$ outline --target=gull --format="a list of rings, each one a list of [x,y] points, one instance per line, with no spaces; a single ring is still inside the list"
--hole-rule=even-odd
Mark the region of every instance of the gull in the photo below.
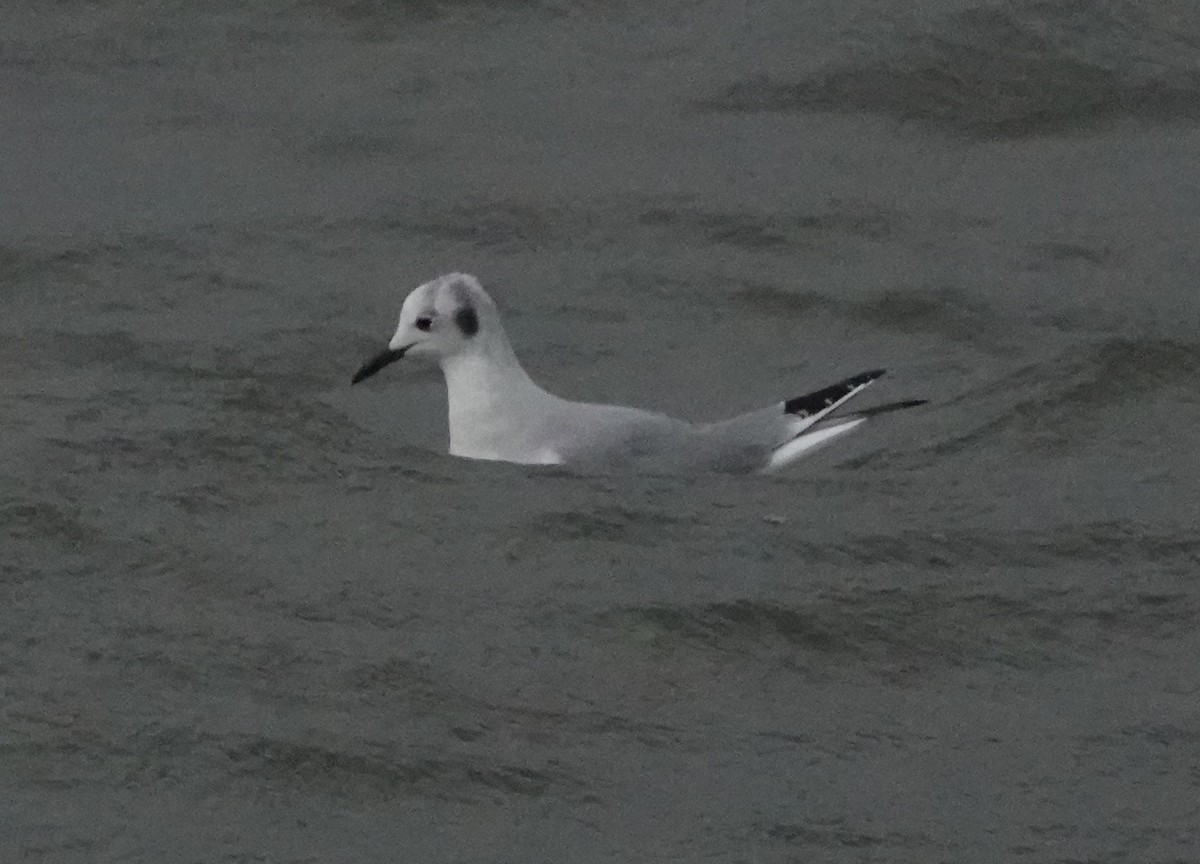
[[[404,357],[423,357],[435,360],[444,372],[448,398],[449,454],[460,457],[536,465],[563,465],[589,469],[714,470],[734,472],[776,471],[876,415],[921,404],[926,400],[907,400],[849,413],[834,413],[885,373],[882,369],[863,372],[816,391],[720,421],[699,424],[632,407],[569,401],[541,389],[521,366],[504,329],[497,305],[473,275],[451,272],[419,286],[404,301],[395,333],[385,349],[364,363],[352,377],[354,385]]]

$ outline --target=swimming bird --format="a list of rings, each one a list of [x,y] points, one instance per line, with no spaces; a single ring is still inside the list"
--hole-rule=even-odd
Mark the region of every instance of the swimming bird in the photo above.
[[[600,470],[633,467],[665,470],[775,471],[881,413],[923,404],[925,400],[911,400],[835,415],[836,411],[885,373],[880,369],[863,372],[816,391],[717,422],[697,424],[658,413],[625,406],[569,401],[542,390],[522,368],[503,327],[498,307],[474,275],[453,272],[420,285],[404,300],[396,330],[386,349],[365,362],[351,378],[354,385],[404,357],[429,357],[440,364],[447,386],[450,455],[525,464],[564,465]]]

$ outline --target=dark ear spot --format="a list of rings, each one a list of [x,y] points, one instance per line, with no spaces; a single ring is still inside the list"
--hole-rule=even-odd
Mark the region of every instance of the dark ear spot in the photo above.
[[[470,337],[476,334],[479,328],[479,322],[477,314],[473,307],[467,306],[458,310],[455,314],[455,323],[465,336]]]

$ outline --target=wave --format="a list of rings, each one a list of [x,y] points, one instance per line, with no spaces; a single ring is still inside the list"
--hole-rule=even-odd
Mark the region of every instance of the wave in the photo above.
[[[384,41],[403,34],[411,25],[470,15],[474,17],[491,17],[498,13],[526,10],[556,17],[565,13],[558,5],[547,0],[442,0],[347,0],[308,0],[308,5],[348,28],[364,41]]]
[[[972,593],[933,586],[914,589],[828,590],[795,603],[740,599],[685,605],[653,604],[616,607],[599,614],[596,622],[605,629],[637,632],[662,649],[687,644],[731,653],[795,651],[854,661],[876,662],[886,675],[938,666],[968,667],[990,662],[1020,668],[1074,661],[1082,653],[1110,649],[1112,639],[1163,638],[1193,627],[1199,609],[1184,594],[1116,593],[1110,596],[1083,596],[1064,589],[1027,591],[1018,596],[991,592]]]
[[[819,542],[781,538],[778,543],[794,551],[806,562],[840,565],[873,566],[882,565],[931,569],[959,569],[963,567],[1041,567],[1083,562],[1175,565],[1186,570],[1200,560],[1200,539],[1180,535],[1177,531],[1129,521],[1105,521],[1052,526],[1035,530],[1016,530],[981,533],[968,531],[937,533],[907,531],[896,534],[856,534],[843,539],[823,539]]]
[[[864,56],[826,67],[798,81],[782,81],[770,75],[757,75],[729,85],[723,93],[697,103],[700,109],[725,112],[818,112],[878,114],[973,138],[1018,138],[1086,130],[1120,117],[1157,121],[1200,120],[1200,11],[1192,4],[1140,4],[1102,0],[1068,4],[1040,1],[970,9],[929,25],[911,23],[885,39]]]
[[[541,514],[528,529],[533,534],[546,540],[604,540],[647,545],[653,545],[679,527],[689,524],[688,520],[662,512],[615,505],[599,507],[590,511],[555,511]]]
[[[472,801],[495,794],[539,797],[552,786],[569,782],[560,772],[463,756],[420,757],[407,753],[403,756],[389,752],[391,746],[363,747],[363,752],[311,742],[256,736],[226,747],[224,752],[236,774],[253,776],[258,780],[282,782],[289,787],[304,786],[319,787],[338,795],[352,797],[391,797],[397,794],[422,794],[440,800]]]
[[[811,245],[831,237],[839,237],[872,241],[886,241],[896,233],[901,218],[896,213],[865,202],[855,202],[832,199],[819,211],[799,213],[772,213],[707,209],[693,206],[645,208],[637,217],[638,224],[651,229],[662,227],[703,235],[707,242],[757,251],[778,247],[793,249],[798,245]]]
[[[1072,347],[1050,360],[1027,365],[945,404],[967,403],[990,406],[985,410],[974,407],[970,416],[986,418],[958,435],[926,446],[922,452],[930,456],[944,456],[977,446],[979,441],[1007,434],[1019,437],[1028,446],[1044,450],[1060,450],[1110,434],[1111,430],[1136,419],[1149,401],[1175,389],[1183,399],[1194,399],[1194,381],[1200,373],[1200,345],[1156,337],[1128,338],[1115,337]]]

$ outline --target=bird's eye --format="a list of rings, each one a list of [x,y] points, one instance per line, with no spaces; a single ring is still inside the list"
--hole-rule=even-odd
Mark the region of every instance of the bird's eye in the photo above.
[[[415,325],[417,329],[427,333],[431,329],[432,321],[431,317],[421,317],[415,320]]]

